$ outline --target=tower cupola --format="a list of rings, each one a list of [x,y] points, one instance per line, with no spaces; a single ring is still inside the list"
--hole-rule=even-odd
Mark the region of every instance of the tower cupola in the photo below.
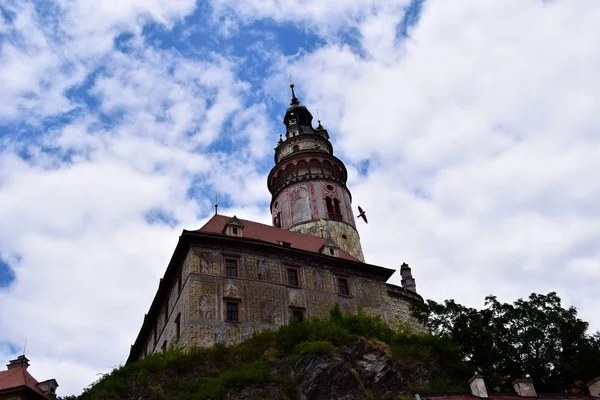
[[[275,150],[275,166],[271,171],[268,178],[268,187],[272,195],[271,208],[273,223],[276,227],[318,236],[325,235],[336,243],[339,247],[359,260],[364,261],[351,203],[351,195],[346,185],[347,171],[343,162],[334,155],[328,132],[319,121],[315,129],[312,125],[313,116],[307,108],[301,104],[295,93],[295,85],[290,83],[292,98],[283,120],[286,129],[285,140],[281,135]]]

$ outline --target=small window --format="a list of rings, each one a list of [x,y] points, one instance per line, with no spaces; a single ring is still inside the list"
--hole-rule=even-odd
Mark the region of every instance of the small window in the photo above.
[[[338,278],[339,294],[342,295],[348,296],[350,295],[349,290],[348,279],[342,278]]]
[[[298,287],[299,285],[298,276],[298,272],[296,269],[290,268],[286,271],[288,271],[288,285]]]
[[[238,310],[238,303],[236,302],[227,302],[226,307],[226,321],[233,322],[237,322],[239,321]]]
[[[302,322],[304,318],[304,313],[302,310],[298,310],[294,309],[295,310],[292,310],[292,319],[298,322]]]
[[[165,340],[162,345],[161,347],[163,352],[166,352],[167,348],[167,341]]]
[[[181,328],[180,323],[181,313],[178,313],[178,314],[175,320],[176,328],[176,340],[179,341],[181,332]]]
[[[238,228],[236,227],[232,227],[232,234],[237,236],[238,234]]]
[[[299,147],[298,145],[294,145],[293,148],[293,152],[295,152],[299,151]]]
[[[238,271],[237,260],[233,259],[226,259],[226,276],[233,277],[237,277],[238,275]]]
[[[335,256],[335,250],[332,248],[327,249],[329,250],[329,254],[333,256],[334,254]]]

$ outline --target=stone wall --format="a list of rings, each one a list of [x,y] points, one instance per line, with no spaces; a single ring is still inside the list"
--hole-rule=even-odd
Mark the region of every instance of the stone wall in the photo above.
[[[155,347],[149,337],[148,352],[159,351],[165,339],[169,344],[175,341],[174,320],[177,313],[181,313],[181,337],[179,345],[209,347],[216,343],[235,344],[250,337],[253,332],[265,329],[276,329],[289,321],[294,310],[302,311],[305,317],[315,316],[325,318],[335,303],[339,303],[343,313],[355,313],[360,306],[367,315],[381,316],[391,327],[406,323],[416,325],[409,314],[409,304],[406,300],[390,295],[386,283],[367,274],[341,275],[333,267],[311,263],[298,263],[291,259],[282,259],[272,254],[238,253],[235,249],[194,247],[189,252],[183,267],[184,272],[189,271],[183,285],[181,296],[170,295],[171,313],[165,329],[162,323],[165,314],[160,315],[157,325],[160,333]],[[239,303],[239,322],[226,322],[226,304],[229,300]],[[238,260],[239,277],[235,278],[225,276],[225,261],[228,257]],[[295,269],[298,274],[299,287],[289,286],[287,280],[288,267]],[[339,295],[339,277],[348,280],[350,296]]]

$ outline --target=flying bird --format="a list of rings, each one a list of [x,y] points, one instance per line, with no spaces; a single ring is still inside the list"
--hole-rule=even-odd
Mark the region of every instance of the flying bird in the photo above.
[[[368,221],[366,215],[366,211],[365,211],[359,206],[358,205],[359,215],[358,214],[357,218],[361,218],[365,221],[364,222],[368,224]]]

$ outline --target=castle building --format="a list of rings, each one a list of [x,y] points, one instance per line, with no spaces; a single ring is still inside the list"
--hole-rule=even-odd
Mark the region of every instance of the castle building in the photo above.
[[[359,308],[366,314],[380,316],[388,325],[417,324],[410,315],[410,303],[422,302],[408,264],[401,267],[402,287],[386,283],[396,270],[365,263],[351,201],[351,194],[347,186],[347,171],[343,162],[335,156],[328,132],[319,121],[315,129],[312,125],[313,116],[297,97],[291,84],[292,98],[283,120],[286,128],[285,139],[281,135],[275,151],[275,165],[268,176],[267,184],[272,196],[271,204],[272,226],[218,214],[215,204],[215,215],[199,230],[183,231],[129,356],[128,363],[176,345],[210,347],[216,344],[235,344],[250,337],[254,332],[265,329],[275,329],[293,319],[300,320],[309,317],[327,317],[331,308],[338,302],[343,312],[354,313]]]
[[[10,360],[5,371],[0,371],[0,400],[52,400],[56,399],[56,391],[58,384],[55,379],[49,379],[39,383],[28,371],[29,361],[24,355],[20,355],[16,359]]]

